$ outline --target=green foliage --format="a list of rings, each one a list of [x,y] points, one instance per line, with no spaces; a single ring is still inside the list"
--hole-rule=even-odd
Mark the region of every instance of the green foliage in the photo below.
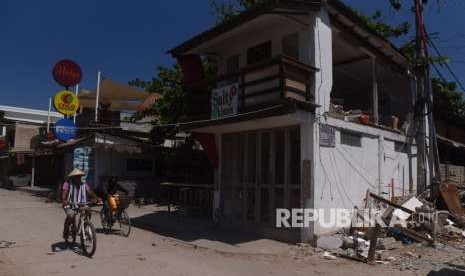
[[[159,144],[163,142],[166,138],[174,136],[177,130],[175,125],[184,120],[189,112],[189,93],[193,93],[183,84],[182,72],[179,64],[175,64],[170,68],[159,66],[157,68],[158,74],[150,81],[144,81],[139,79],[129,82],[129,85],[135,86],[143,89],[151,93],[160,93],[163,97],[156,102],[151,108],[135,115],[133,119],[135,120],[150,116],[154,117],[153,123],[155,127],[152,131],[151,138],[154,143]],[[216,64],[211,58],[207,57],[203,61],[204,70],[207,80],[213,78],[216,74]]]
[[[439,79],[434,78],[433,81],[433,87],[435,98],[435,105],[434,112],[436,117],[454,125],[465,126],[465,100],[463,96],[463,92],[457,90],[457,84],[454,82],[445,82]]]
[[[375,12],[372,16],[368,16],[356,10],[352,10],[367,24],[367,26],[371,29],[377,34],[381,37],[387,39],[398,38],[409,33],[410,29],[410,23],[406,21],[396,25],[387,24],[383,19],[382,12],[379,10],[375,11]]]
[[[129,82],[130,85],[139,87],[151,93],[159,93],[164,97],[159,100],[150,109],[143,112],[139,117],[154,115],[157,117],[157,124],[169,124],[177,122],[183,117],[186,112],[187,107],[187,103],[185,99],[185,90],[182,81],[182,75],[181,70],[178,64],[176,64],[171,68],[166,68],[161,66],[157,67],[158,74],[150,81],[144,81],[139,79]]]
[[[422,66],[424,66],[428,64],[432,64],[445,65],[445,64],[450,62],[450,61],[449,57],[445,56],[429,56],[431,57],[418,59],[417,61],[417,65]],[[416,54],[416,46],[417,48],[416,40],[413,40],[407,43],[399,49],[401,53],[403,53],[407,58],[413,62],[414,60],[415,62]]]
[[[221,23],[225,22],[229,20],[236,15],[245,10],[249,10],[257,7],[264,4],[271,2],[271,0],[232,0],[226,1],[210,0],[211,13],[217,17],[217,23]]]

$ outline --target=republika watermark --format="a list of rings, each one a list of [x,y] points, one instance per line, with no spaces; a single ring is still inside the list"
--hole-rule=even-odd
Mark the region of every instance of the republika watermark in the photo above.
[[[310,227],[310,225],[318,225],[324,228],[332,228],[359,227],[372,228],[376,226],[383,228],[400,226],[401,227],[407,227],[408,222],[405,218],[411,215],[403,216],[392,215],[388,223],[387,223],[383,217],[383,211],[378,209],[362,209],[364,210],[351,209],[329,208],[331,209],[276,209],[276,228],[295,228]],[[428,222],[426,221],[437,223],[439,212],[431,213],[414,213],[416,222]]]

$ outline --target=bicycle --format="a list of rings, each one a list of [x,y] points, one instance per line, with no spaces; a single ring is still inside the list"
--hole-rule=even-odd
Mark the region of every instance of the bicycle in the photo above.
[[[129,216],[125,210],[128,206],[129,200],[124,204],[123,200],[117,195],[113,195],[113,196],[117,203],[117,207],[114,211],[110,206],[104,204],[100,212],[101,223],[105,233],[110,233],[115,225],[119,227],[119,232],[125,237],[129,237],[131,230],[131,221]],[[112,221],[109,220],[111,214]]]
[[[79,235],[82,252],[84,256],[91,258],[95,253],[97,244],[95,227],[93,225],[91,221],[91,209],[87,206],[81,206],[78,213],[79,217],[77,227],[75,227],[76,221],[74,220],[70,223],[65,236],[65,241],[68,247],[76,242],[76,236]]]

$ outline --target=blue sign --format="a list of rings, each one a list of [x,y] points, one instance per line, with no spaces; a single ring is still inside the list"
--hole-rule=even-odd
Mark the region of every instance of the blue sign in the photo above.
[[[78,147],[74,149],[73,164],[73,168],[77,168],[85,172],[87,174],[83,177],[82,181],[90,186],[90,187],[95,188],[94,177],[95,155],[95,153],[91,147]]]
[[[73,122],[72,120],[66,119],[62,119],[55,123],[55,136],[59,139],[63,141],[67,141],[74,138],[76,134],[76,126]]]

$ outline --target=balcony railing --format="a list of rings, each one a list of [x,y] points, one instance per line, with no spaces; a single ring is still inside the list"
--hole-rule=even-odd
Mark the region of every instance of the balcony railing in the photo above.
[[[211,94],[213,90],[236,84],[239,89],[238,102],[238,114],[244,113],[272,106],[292,99],[298,102],[307,103],[314,103],[314,93],[313,88],[314,78],[314,74],[317,69],[290,58],[283,56],[278,57],[256,64],[246,67],[237,72],[218,76],[212,82],[200,84],[195,87],[190,95],[190,114],[189,119],[207,119],[211,118]],[[202,89],[197,87],[205,87]]]

